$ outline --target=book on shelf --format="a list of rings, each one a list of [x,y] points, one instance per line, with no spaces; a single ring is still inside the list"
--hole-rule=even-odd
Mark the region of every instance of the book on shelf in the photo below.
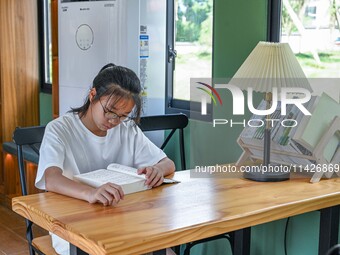
[[[297,134],[303,133],[305,127],[309,120],[309,116],[305,116],[296,105],[287,105],[287,115],[281,115],[281,102],[278,102],[277,108],[275,110],[270,116],[270,120],[276,120],[270,122],[271,126],[271,161],[280,164],[308,165],[314,162],[310,148],[305,147],[294,139],[293,136],[297,137]],[[247,147],[248,152],[250,152],[251,156],[255,158],[261,159],[263,158],[264,134],[265,127],[264,125],[260,126],[261,123],[266,123],[265,116],[253,115],[251,119],[253,119],[253,126],[259,125],[260,127],[256,128],[249,126],[245,127],[238,138],[238,142],[242,148]],[[317,97],[313,96],[310,101],[303,105],[312,113],[317,102]],[[262,100],[257,109],[262,110],[266,109],[266,101]],[[294,127],[294,122],[299,123]],[[282,125],[283,121],[286,125]]]
[[[86,184],[95,188],[107,183],[110,182],[121,186],[123,190],[124,194],[128,194],[145,190],[150,189],[145,184],[146,179],[144,174],[140,175],[137,173],[137,169],[132,167],[122,165],[114,163],[109,165],[106,169],[100,169],[86,173],[75,175],[74,178],[75,180]],[[164,178],[163,183],[179,183],[175,179]]]
[[[308,119],[301,130],[297,130],[292,139],[307,149],[313,151],[317,145],[323,135],[328,129],[331,123],[335,117],[340,116],[340,104],[328,95],[323,93],[320,97],[313,110],[312,114]],[[340,143],[340,139],[339,135],[334,134],[336,135],[332,136],[324,150],[324,155],[329,163],[336,152]]]

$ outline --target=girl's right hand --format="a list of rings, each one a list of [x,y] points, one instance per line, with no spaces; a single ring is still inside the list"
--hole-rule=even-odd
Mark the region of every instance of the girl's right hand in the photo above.
[[[88,202],[91,203],[97,203],[97,202],[101,203],[105,206],[118,204],[124,197],[124,194],[122,189],[121,186],[111,183],[107,183],[99,187],[90,191],[88,198]]]

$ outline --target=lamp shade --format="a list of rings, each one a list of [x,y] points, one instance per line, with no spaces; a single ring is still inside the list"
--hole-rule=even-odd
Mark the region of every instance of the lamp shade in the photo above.
[[[288,87],[303,88],[312,91],[309,83],[302,69],[288,43],[259,42],[238,70],[230,81],[229,84],[235,85],[242,89],[246,90],[249,87],[258,92],[271,92],[273,87],[276,87],[280,92],[281,88]]]

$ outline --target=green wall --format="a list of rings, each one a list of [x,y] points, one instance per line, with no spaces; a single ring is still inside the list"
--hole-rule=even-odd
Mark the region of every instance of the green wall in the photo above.
[[[267,7],[266,0],[255,0],[251,1],[241,0],[215,0],[214,29],[214,42],[213,69],[214,83],[225,84],[233,75],[259,41],[266,39]],[[231,128],[230,125],[220,126],[213,128],[211,123],[192,120],[190,124],[190,133],[191,137],[190,166],[194,167],[197,165],[207,165],[219,163],[228,163],[237,161],[241,153],[241,150],[236,141],[243,128],[240,124]],[[232,115],[232,100],[231,93],[224,89],[219,91],[223,102],[223,106],[217,105],[213,110],[213,118],[218,118],[236,121],[241,118],[250,118],[249,112],[239,118]],[[259,95],[255,100],[259,101]]]
[[[50,121],[52,120],[52,98],[51,94],[41,93],[39,94],[40,110],[39,112],[40,116],[40,125],[45,125]]]
[[[225,84],[234,74],[258,42],[266,39],[266,0],[260,0],[248,1],[242,0],[215,0],[214,29],[214,42],[213,69],[214,83]],[[205,122],[192,120],[190,123],[190,167],[194,167],[198,165],[209,165],[234,162],[240,157],[241,150],[236,141],[243,127],[218,126],[213,128],[211,122]],[[224,106],[217,105],[213,110],[213,118],[229,119],[238,120],[232,113],[232,98],[230,93],[225,90],[221,90],[220,92]],[[247,113],[241,118],[247,118],[251,115]]]

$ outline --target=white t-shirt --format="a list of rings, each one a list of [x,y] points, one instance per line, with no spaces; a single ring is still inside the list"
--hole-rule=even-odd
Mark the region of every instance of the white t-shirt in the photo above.
[[[145,166],[151,166],[157,163],[166,156],[164,152],[152,143],[132,121],[128,123],[123,123],[109,130],[105,137],[96,136],[85,127],[77,114],[72,113],[68,113],[52,121],[46,127],[44,137],[41,145],[38,169],[36,179],[36,187],[40,189],[45,189],[45,170],[49,167],[54,166],[58,167],[63,171],[63,175],[71,179],[77,174],[84,173],[98,169],[106,168],[111,163],[117,163],[137,168]],[[69,254],[69,244],[58,236],[52,235],[53,246],[58,254]]]
[[[74,175],[91,171],[105,168],[111,163],[117,163],[137,168],[154,165],[162,159],[166,157],[165,153],[151,142],[142,132],[137,126],[132,123],[123,123],[109,130],[105,137],[99,137],[88,130],[83,124],[77,114],[69,113],[50,122],[46,127],[45,134],[41,146],[36,182],[36,187],[40,189],[45,189],[45,182],[44,173],[47,168],[53,166],[59,167],[63,171],[63,175],[71,179]]]

